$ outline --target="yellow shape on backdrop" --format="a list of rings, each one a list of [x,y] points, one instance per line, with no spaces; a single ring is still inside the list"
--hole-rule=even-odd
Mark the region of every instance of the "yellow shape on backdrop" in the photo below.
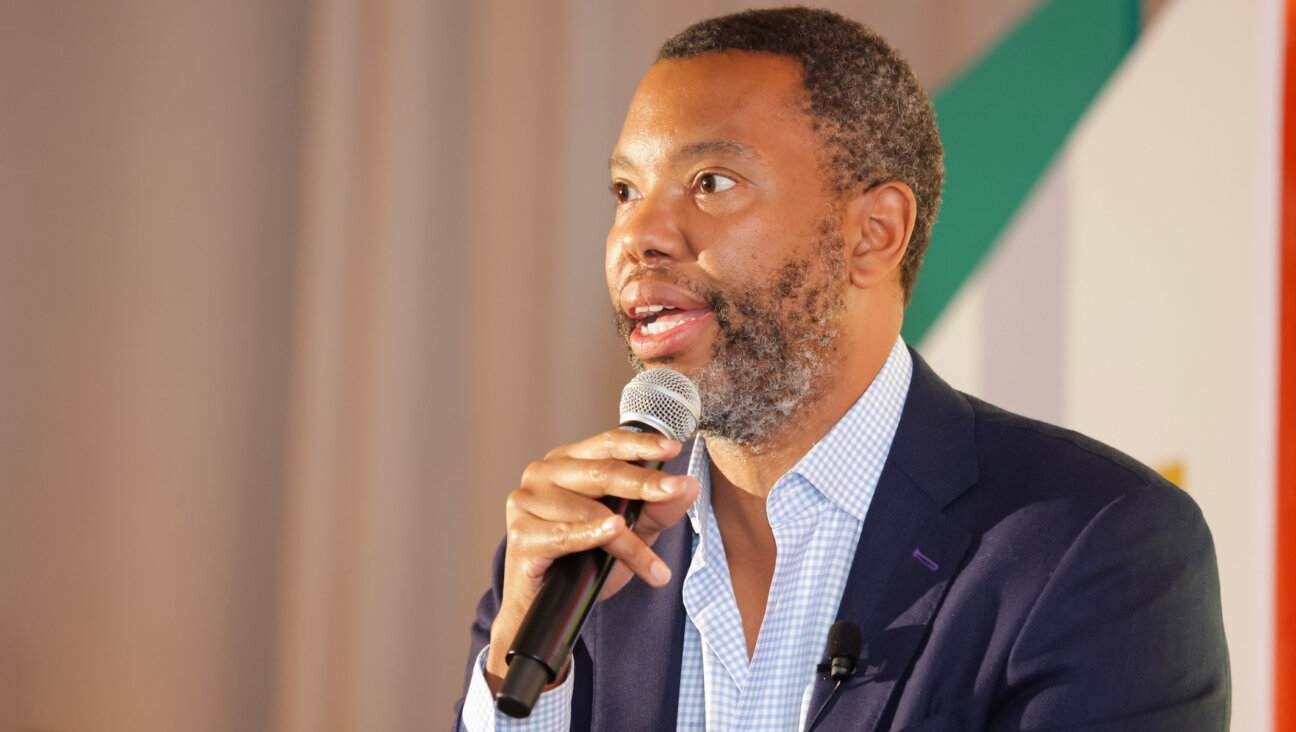
[[[1157,470],[1162,476],[1182,489],[1186,489],[1184,481],[1184,465],[1182,461],[1175,461],[1170,463],[1158,466]]]

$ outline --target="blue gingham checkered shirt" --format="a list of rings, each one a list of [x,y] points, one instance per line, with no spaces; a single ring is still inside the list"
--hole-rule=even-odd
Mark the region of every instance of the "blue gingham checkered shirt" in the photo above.
[[[770,491],[765,505],[777,548],[777,558],[762,626],[750,661],[721,538],[710,502],[709,459],[700,437],[687,471],[702,483],[702,493],[687,515],[695,532],[693,557],[682,587],[686,617],[677,722],[678,730],[791,730],[803,727],[815,674],[848,577],[862,525],[895,434],[912,375],[912,359],[899,338],[882,369],[855,405]],[[474,732],[519,727],[535,730],[568,730],[574,666],[563,685],[543,695],[528,719],[518,720],[496,713],[482,671],[487,650],[482,650],[463,710],[464,727]]]

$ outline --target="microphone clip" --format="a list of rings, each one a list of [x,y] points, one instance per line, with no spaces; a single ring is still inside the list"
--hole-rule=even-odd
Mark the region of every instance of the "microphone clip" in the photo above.
[[[851,678],[856,672],[862,645],[862,634],[858,625],[847,620],[837,620],[830,629],[824,655],[830,661],[816,665],[816,669],[819,673],[828,674],[834,681],[843,682]]]
[[[844,655],[840,655],[832,658],[830,663],[824,663],[816,665],[816,671],[822,674],[829,675],[831,679],[840,682],[848,680],[854,675],[857,669],[857,661],[855,657]]]

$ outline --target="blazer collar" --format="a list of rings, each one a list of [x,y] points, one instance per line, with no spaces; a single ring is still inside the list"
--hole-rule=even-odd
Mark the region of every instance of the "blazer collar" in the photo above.
[[[818,729],[877,729],[899,682],[907,672],[951,581],[971,542],[969,534],[941,511],[977,481],[973,414],[967,401],[935,375],[915,352],[913,378],[895,438],[864,525],[837,616],[860,626],[864,643],[856,675],[843,684],[814,727]],[[829,697],[835,682],[820,674],[813,689],[807,724]]]

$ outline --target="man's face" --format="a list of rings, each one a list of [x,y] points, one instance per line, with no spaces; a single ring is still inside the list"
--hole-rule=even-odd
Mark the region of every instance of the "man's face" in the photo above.
[[[764,54],[726,53],[657,62],[638,88],[610,163],[617,215],[607,238],[607,277],[621,328],[636,366],[670,366],[696,379],[703,395],[704,432],[745,444],[758,444],[823,387],[831,367],[847,284],[836,199],[824,171],[823,139],[806,112],[799,65],[791,59]]]

